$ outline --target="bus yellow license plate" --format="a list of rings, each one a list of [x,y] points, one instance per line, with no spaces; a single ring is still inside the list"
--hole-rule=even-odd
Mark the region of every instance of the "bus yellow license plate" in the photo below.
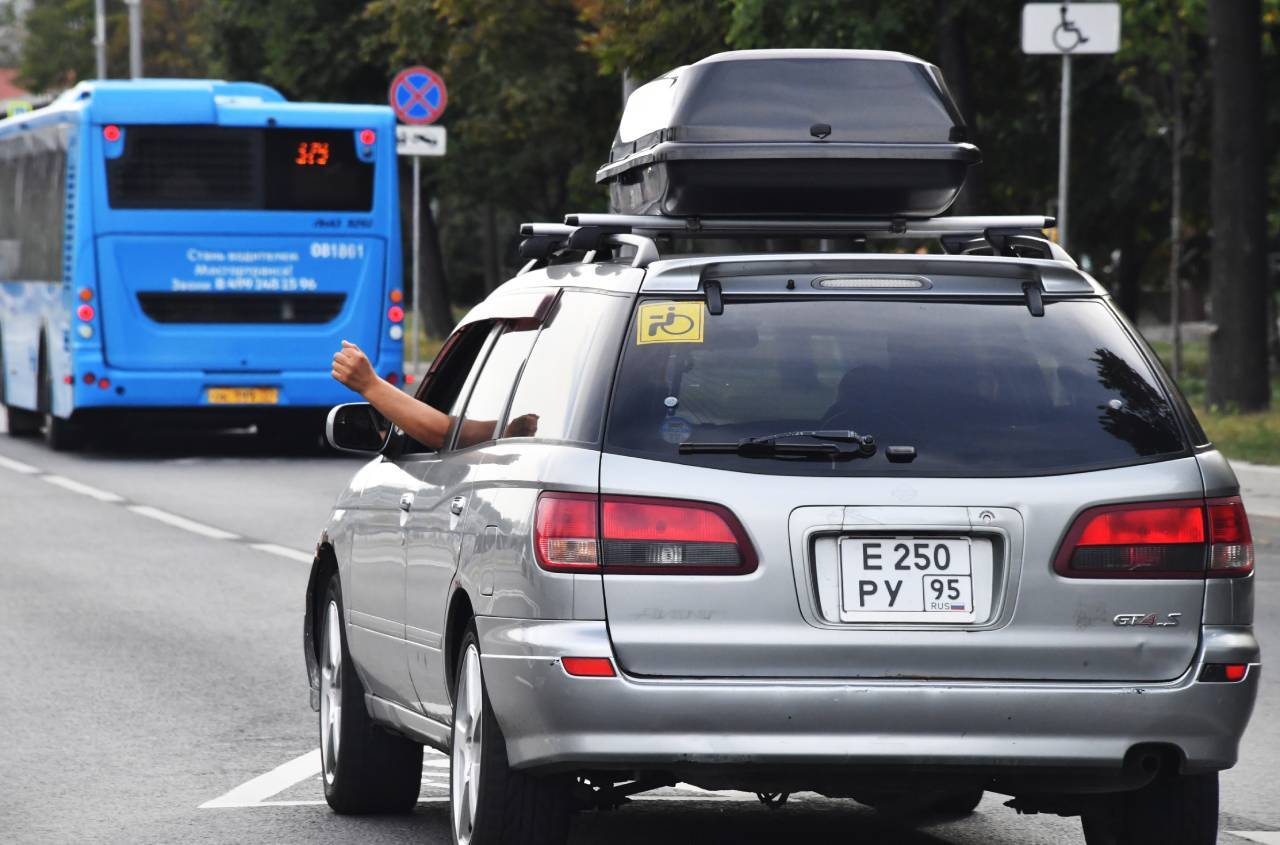
[[[278,404],[278,388],[215,387],[214,387],[208,389],[208,404],[232,404],[236,405],[257,404]]]

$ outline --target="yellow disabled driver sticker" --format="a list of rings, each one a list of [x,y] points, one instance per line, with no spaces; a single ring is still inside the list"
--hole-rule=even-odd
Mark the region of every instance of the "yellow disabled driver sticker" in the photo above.
[[[668,302],[647,303],[640,306],[639,312],[637,344],[641,345],[657,343],[702,343],[704,338],[704,321],[705,307],[702,302]]]

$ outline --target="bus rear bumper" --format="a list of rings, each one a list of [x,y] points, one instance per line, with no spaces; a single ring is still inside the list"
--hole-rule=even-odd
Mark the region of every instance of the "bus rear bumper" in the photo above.
[[[337,404],[360,400],[357,395],[333,379],[329,372],[301,371],[214,372],[210,371],[128,371],[109,368],[74,374],[73,405],[77,412],[110,408],[207,410],[213,412],[277,409],[327,409]],[[220,397],[247,400],[239,402],[217,401],[216,388],[241,388],[258,389],[255,394],[242,394],[237,397]],[[375,364],[377,371],[384,374],[387,368]]]

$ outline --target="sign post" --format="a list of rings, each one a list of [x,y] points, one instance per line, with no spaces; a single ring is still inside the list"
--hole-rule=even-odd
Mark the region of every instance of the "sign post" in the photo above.
[[[1061,87],[1057,224],[1058,242],[1064,249],[1068,249],[1068,218],[1072,55],[1077,54],[1112,54],[1118,50],[1120,33],[1120,8],[1117,2],[1090,2],[1071,6],[1070,0],[1059,3],[1053,2],[1029,3],[1023,7],[1022,26],[1022,50],[1028,54],[1056,54],[1061,56],[1062,64]]]
[[[411,242],[412,324],[410,365],[406,371],[416,376],[420,366],[421,304],[420,263],[420,234],[421,200],[420,161],[423,156],[444,156],[446,149],[447,133],[444,127],[431,126],[443,113],[447,104],[447,89],[441,77],[425,66],[413,66],[403,70],[393,79],[389,91],[389,103],[403,125],[396,127],[397,154],[412,157],[412,237]],[[405,378],[406,389],[411,379]]]

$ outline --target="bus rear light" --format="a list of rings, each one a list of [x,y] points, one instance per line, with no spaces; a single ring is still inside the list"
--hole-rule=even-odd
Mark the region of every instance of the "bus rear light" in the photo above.
[[[389,295],[390,301],[394,303],[401,303],[403,299],[403,292],[399,289],[393,289]]]
[[[616,672],[610,658],[598,657],[562,657],[561,662],[563,667],[567,674],[577,677],[616,677]]]
[[[74,376],[69,374],[63,377],[63,384],[74,384]]]
[[[87,385],[93,385],[97,380],[96,376],[91,372],[84,374],[82,378],[83,383]]]
[[[399,374],[395,371],[391,371],[386,374],[385,379],[387,382],[393,385],[398,385],[400,380]]]
[[[412,384],[415,382],[415,378],[412,374],[406,373],[404,378],[406,384]]]
[[[402,307],[398,305],[393,305],[388,310],[387,315],[389,320],[394,323],[399,323],[403,321],[404,317],[404,311]]]
[[[89,322],[94,318],[95,314],[94,308],[88,304],[81,304],[76,311],[77,317],[84,322]]]
[[[389,337],[394,341],[399,341],[403,338],[404,332],[403,327],[398,324],[393,324],[389,330]]]
[[[374,144],[376,140],[376,133],[374,130],[366,128],[359,132],[359,139],[360,143],[366,146],[370,146]]]
[[[535,556],[540,566],[550,571],[561,572],[598,571],[598,497],[592,494],[545,492],[539,498],[536,509],[534,531]]]
[[[1068,578],[1189,578],[1245,576],[1253,571],[1254,555],[1247,517],[1239,497],[1208,500],[1186,500],[1101,506],[1083,511],[1069,530],[1055,558],[1055,572]]]
[[[82,323],[77,328],[77,332],[80,338],[88,340],[92,338],[94,333],[92,326]]]
[[[1240,496],[1207,500],[1210,549],[1208,569],[1210,577],[1227,577],[1248,575],[1254,569],[1254,549],[1247,515]]]
[[[103,130],[103,137],[107,142],[112,143],[119,141],[122,136],[122,131],[118,125],[106,125]]]
[[[83,302],[87,302],[91,300],[93,296],[92,290],[86,287],[82,287],[78,293],[79,299]]]
[[[99,388],[105,390],[110,388],[111,384],[110,380],[106,378],[103,378],[98,380],[97,384]]]
[[[1248,673],[1248,664],[1205,664],[1199,676],[1200,682],[1223,683],[1234,683],[1244,680]]]

